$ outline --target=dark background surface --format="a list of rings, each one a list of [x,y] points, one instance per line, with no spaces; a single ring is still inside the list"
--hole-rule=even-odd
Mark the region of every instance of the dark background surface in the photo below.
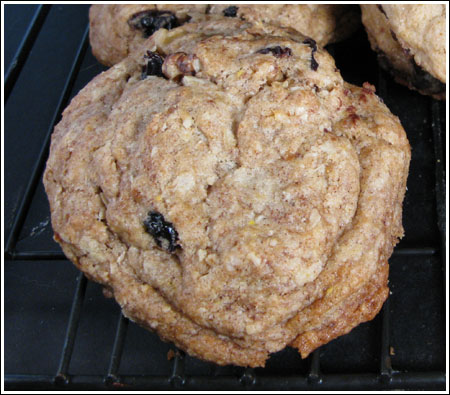
[[[143,388],[172,388],[177,383],[166,379],[177,373],[188,389],[202,388],[219,389],[234,388],[267,389],[272,387],[286,389],[313,389],[416,388],[445,389],[445,320],[443,227],[439,228],[445,220],[444,172],[445,162],[445,102],[439,103],[394,83],[388,75],[378,70],[375,54],[371,51],[364,29],[360,30],[345,42],[328,47],[346,81],[361,85],[365,81],[372,83],[393,113],[399,116],[412,146],[412,158],[404,207],[405,236],[390,259],[390,297],[382,312],[373,321],[360,325],[351,332],[320,348],[313,356],[303,361],[297,352],[289,348],[272,356],[264,369],[247,369],[230,366],[220,367],[187,356],[169,361],[166,353],[175,346],[160,341],[158,336],[124,320],[123,351],[117,373],[119,382],[139,383],[126,376],[142,378]],[[63,96],[87,30],[88,5],[53,5],[42,10],[36,5],[5,5],[5,57],[4,72],[6,76],[36,12],[40,11],[40,28],[34,36],[9,95],[5,96],[4,147],[5,151],[4,237],[6,248],[4,267],[5,283],[4,342],[6,389],[23,388],[53,388],[53,379],[59,370],[74,295],[80,280],[78,272],[70,262],[65,260],[58,245],[53,241],[48,203],[41,180],[43,165],[35,167],[42,155],[45,164],[47,136],[60,116],[60,108],[97,74],[106,69],[95,60],[89,48],[81,51],[80,64],[73,74],[75,78]],[[114,300],[105,298],[98,284],[88,282],[81,306],[80,318],[68,367],[66,388],[75,385],[88,388],[112,388],[101,381],[109,372],[120,311]],[[383,359],[387,352],[393,367],[384,379],[379,373],[389,367]],[[320,359],[320,375],[311,367]],[[36,167],[37,183],[29,183]],[[29,201],[22,203],[28,189]],[[18,216],[24,219],[16,224]]]

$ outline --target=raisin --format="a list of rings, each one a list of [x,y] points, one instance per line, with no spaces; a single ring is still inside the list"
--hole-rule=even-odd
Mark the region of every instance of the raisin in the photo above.
[[[141,79],[145,79],[147,76],[154,75],[161,77],[163,77],[162,68],[162,67],[164,60],[159,54],[155,52],[147,51],[147,54],[143,56],[145,57],[143,58],[147,59],[147,63],[142,69]]]
[[[150,36],[159,29],[164,28],[169,30],[176,27],[180,26],[179,21],[173,12],[161,10],[147,10],[135,14],[129,19],[128,23],[133,29],[137,29],[143,31],[144,39]]]
[[[144,227],[147,233],[153,236],[156,243],[159,247],[165,248],[169,252],[173,253],[177,248],[181,248],[181,246],[177,244],[178,238],[178,233],[175,229],[172,223],[165,221],[164,216],[158,212],[154,211],[150,211],[147,218],[144,221]]]
[[[314,71],[318,71],[317,70],[319,66],[318,62],[315,60],[314,55],[314,54],[317,50],[317,46],[316,41],[311,38],[308,38],[303,41],[303,44],[306,44],[312,49],[311,58],[310,68]]]
[[[279,46],[273,46],[275,47],[265,48],[257,51],[257,53],[261,54],[265,54],[272,53],[275,57],[280,58],[287,57],[292,55],[292,52],[290,48],[286,47],[283,48]]]
[[[226,17],[236,17],[237,15],[238,7],[236,6],[230,6],[223,10],[223,15]]]

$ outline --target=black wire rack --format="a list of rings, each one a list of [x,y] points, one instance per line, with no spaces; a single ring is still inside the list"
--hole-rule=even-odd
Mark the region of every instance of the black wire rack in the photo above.
[[[411,143],[413,157],[404,208],[405,237],[395,250],[391,261],[390,287],[392,294],[375,320],[361,325],[350,333],[317,350],[304,361],[295,351],[287,349],[272,356],[265,368],[218,367],[188,356],[169,345],[163,345],[155,335],[142,331],[122,315],[112,301],[99,302],[100,286],[89,282],[84,275],[74,270],[52,238],[48,206],[41,182],[52,131],[69,101],[90,79],[103,70],[88,50],[87,6],[11,5],[5,7],[5,22],[20,20],[23,25],[6,31],[5,43],[9,40],[8,32],[16,39],[11,56],[5,60],[5,158],[5,390],[53,389],[66,390],[109,389],[260,390],[353,390],[414,389],[445,390],[445,280],[445,221],[446,217],[445,196],[445,104],[420,95],[395,84],[377,65],[363,29],[348,41],[328,48],[346,80],[359,84],[367,80],[376,85],[378,94],[402,121]],[[102,303],[107,303],[106,323],[95,335],[92,329],[102,322]],[[175,350],[173,359],[168,360],[166,354],[169,349]],[[49,318],[48,310],[56,312]]]

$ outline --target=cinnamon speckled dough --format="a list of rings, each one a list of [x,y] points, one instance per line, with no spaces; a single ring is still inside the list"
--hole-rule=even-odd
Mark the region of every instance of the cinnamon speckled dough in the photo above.
[[[219,5],[195,5],[191,4],[177,5],[166,5],[162,4],[152,5],[93,5],[90,10],[90,39],[93,52],[99,61],[109,66],[119,62],[145,40],[145,33],[141,30],[134,27],[130,22],[137,13],[149,10],[164,10],[173,12],[177,18],[180,24],[191,18],[197,21],[204,18],[224,17],[224,10],[230,8],[231,4]],[[359,7],[355,5],[284,5],[256,5],[236,5],[236,17],[255,23],[267,23],[279,26],[292,28],[316,40],[319,45],[323,45],[343,39],[355,31],[360,23]]]
[[[410,146],[398,119],[389,112],[368,83],[362,88],[344,83],[331,57],[301,34],[279,28],[252,24],[235,18],[189,24],[169,31],[161,28],[140,49],[90,82],[72,101],[54,131],[44,181],[50,204],[55,237],[68,257],[90,278],[107,286],[122,307],[124,314],[192,355],[221,364],[261,367],[270,354],[290,345],[298,348],[304,358],[314,349],[375,316],[387,297],[388,258],[402,233],[401,214],[410,157]],[[165,57],[162,67],[165,77],[147,75],[149,56],[154,51]],[[161,216],[165,234],[152,231],[152,216]]]
[[[446,26],[445,5],[441,4],[411,5],[384,5],[361,5],[362,11],[362,20],[366,28],[372,48],[379,53],[378,58],[381,66],[393,74],[397,81],[423,94],[427,94],[439,99],[445,99],[446,67]]]

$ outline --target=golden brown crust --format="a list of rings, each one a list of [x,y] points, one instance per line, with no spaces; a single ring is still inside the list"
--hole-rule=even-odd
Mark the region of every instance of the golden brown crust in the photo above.
[[[320,346],[327,343],[336,338],[349,332],[355,327],[355,323],[362,323],[373,319],[380,310],[384,302],[388,296],[389,290],[386,285],[388,276],[388,264],[386,261],[384,264],[380,263],[380,269],[361,290],[354,294],[346,301],[344,306],[340,306],[337,311],[339,314],[333,313],[327,324],[315,329],[311,329],[306,331],[297,337],[290,345],[298,349],[302,356],[302,358],[306,358],[310,353]]]
[[[68,257],[92,279],[109,286],[126,315],[195,356],[222,364],[262,366],[268,355],[292,343],[305,356],[315,348],[375,315],[387,296],[387,260],[402,233],[401,212],[411,148],[399,122],[382,103],[368,83],[361,88],[344,83],[330,56],[299,33],[271,26],[252,25],[237,18],[215,20],[186,24],[174,30],[159,30],[133,54],[94,79],[72,101],[54,132],[44,180],[50,203],[55,237]],[[159,239],[148,230],[150,213],[158,213],[178,234],[173,241]],[[153,51],[166,59],[161,68],[167,78],[143,74],[152,58],[146,51]]]

